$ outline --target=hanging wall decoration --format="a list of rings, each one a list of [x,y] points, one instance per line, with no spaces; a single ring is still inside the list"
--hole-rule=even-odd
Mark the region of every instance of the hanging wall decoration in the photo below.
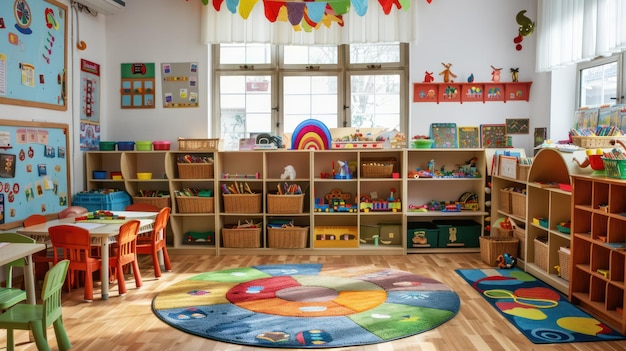
[[[342,27],[344,24],[342,16],[352,10],[359,16],[364,16],[368,9],[368,0],[315,0],[311,1],[299,0],[263,0],[264,12],[267,19],[273,23],[277,21],[288,22],[293,26],[296,31],[303,30],[309,32],[322,26],[329,27],[335,22]],[[247,19],[258,0],[226,0],[226,9],[233,14],[238,13],[243,19]],[[387,16],[392,10],[394,6],[398,9],[402,9],[406,12],[410,7],[410,0],[377,0]],[[224,0],[213,0],[212,5],[217,12],[221,11]],[[201,0],[204,5],[208,5],[209,0]]]
[[[525,16],[526,10],[521,10],[516,16],[516,21],[519,26],[518,31],[518,35],[513,40],[516,45],[515,47],[517,51],[521,51],[523,47],[521,43],[525,37],[532,35],[534,31],[535,27],[535,23],[529,18]]]
[[[188,62],[184,63],[161,63],[162,85],[163,108],[175,108],[198,107],[198,62]]]

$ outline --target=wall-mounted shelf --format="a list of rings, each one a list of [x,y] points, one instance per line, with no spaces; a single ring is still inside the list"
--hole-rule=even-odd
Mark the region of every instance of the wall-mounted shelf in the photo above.
[[[467,102],[496,102],[519,101],[529,101],[530,87],[533,82],[478,82],[466,83],[460,82],[438,83],[414,83],[414,89],[413,102],[436,102],[437,104],[441,102],[456,102],[460,103]]]

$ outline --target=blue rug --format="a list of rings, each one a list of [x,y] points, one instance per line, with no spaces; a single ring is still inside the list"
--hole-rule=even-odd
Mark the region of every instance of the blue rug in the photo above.
[[[435,280],[407,272],[370,266],[336,266],[317,264],[287,264],[246,267],[204,273],[174,284],[158,294],[153,300],[152,311],[166,323],[185,332],[223,342],[261,347],[286,348],[331,348],[381,343],[417,334],[434,328],[451,319],[458,313],[460,302],[458,295],[447,286]]]
[[[622,340],[626,338],[598,320],[592,317],[570,303],[564,295],[520,269],[485,269],[455,270],[463,278],[509,321],[514,325],[531,341],[537,344]]]

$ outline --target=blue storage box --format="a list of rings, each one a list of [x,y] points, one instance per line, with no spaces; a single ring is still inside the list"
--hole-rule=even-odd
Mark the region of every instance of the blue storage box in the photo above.
[[[125,210],[125,207],[131,204],[131,197],[124,191],[118,191],[112,192],[106,191],[90,191],[88,192],[81,192],[74,195],[72,205],[85,207],[91,212],[99,210],[104,210],[121,211]]]
[[[433,222],[439,229],[438,247],[442,248],[459,247],[480,247],[479,237],[481,236],[482,225],[481,224],[471,220],[433,220]]]
[[[132,151],[134,150],[135,142],[131,141],[118,141],[117,143],[117,147],[118,151]]]
[[[439,227],[431,222],[407,222],[407,248],[436,248],[438,245]]]

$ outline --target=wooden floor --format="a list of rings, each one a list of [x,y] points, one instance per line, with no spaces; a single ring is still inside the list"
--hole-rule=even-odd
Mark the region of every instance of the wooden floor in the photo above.
[[[109,300],[99,300],[99,282],[95,288],[95,300],[91,303],[83,302],[81,289],[64,294],[63,315],[66,328],[74,350],[85,351],[164,351],[168,350],[185,351],[238,351],[269,350],[269,348],[250,347],[221,343],[188,334],[166,325],[151,312],[151,300],[162,290],[174,283],[202,272],[254,265],[281,263],[319,263],[373,265],[408,271],[436,279],[452,287],[461,297],[461,307],[459,313],[451,320],[433,330],[392,342],[365,346],[346,348],[352,350],[373,351],[426,350],[457,350],[461,351],[480,350],[525,350],[626,350],[626,341],[566,344],[538,345],[532,343],[508,322],[461,278],[453,270],[458,268],[463,269],[486,267],[480,259],[480,254],[412,254],[404,256],[229,256],[171,255],[174,272],[164,273],[159,280],[155,279],[147,256],[141,258],[142,275],[145,285],[137,290],[132,281],[127,282],[128,293],[122,297],[117,296],[117,284],[111,285],[111,296]],[[35,343],[28,343],[28,333],[16,330],[17,351],[36,351]],[[58,350],[52,328],[49,328],[48,337],[52,350]],[[4,350],[6,343],[6,331],[0,331],[0,350]]]

